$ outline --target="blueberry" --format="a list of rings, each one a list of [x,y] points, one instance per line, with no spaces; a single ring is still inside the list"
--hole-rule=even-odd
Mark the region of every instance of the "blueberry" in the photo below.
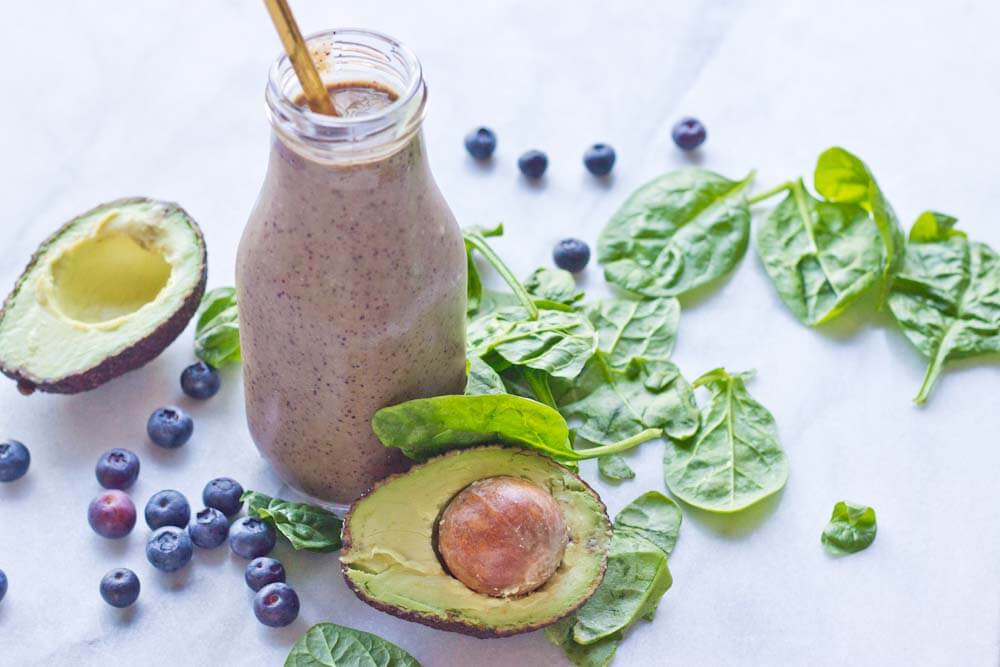
[[[144,512],[145,519],[150,528],[155,529],[165,526],[175,526],[183,529],[190,521],[190,506],[184,495],[175,490],[163,490],[153,495],[146,504]]]
[[[244,517],[235,522],[230,533],[229,541],[232,551],[239,556],[247,559],[251,559],[267,555],[274,548],[276,541],[276,534],[274,528],[262,520],[255,517]]]
[[[30,453],[24,444],[16,440],[10,439],[0,443],[0,482],[10,482],[19,479],[25,475],[30,465]]]
[[[214,508],[207,508],[198,512],[195,516],[195,520],[188,525],[188,529],[191,540],[198,547],[211,549],[220,546],[226,539],[228,535],[229,525],[227,518],[222,512]]]
[[[266,585],[257,592],[254,598],[253,605],[255,615],[262,624],[272,627],[283,627],[289,625],[297,618],[300,607],[299,599],[294,589],[285,583],[279,582]]]
[[[218,392],[221,382],[220,375],[216,369],[203,362],[199,362],[186,367],[182,373],[180,381],[183,392],[190,397],[201,400],[207,399],[213,396]]]
[[[173,526],[166,526],[156,530],[147,541],[146,552],[147,560],[157,569],[167,572],[173,572],[183,567],[191,560],[193,553],[193,547],[192,542],[187,532]]]
[[[241,510],[243,503],[241,499],[244,491],[241,485],[233,479],[226,477],[220,477],[210,481],[204,488],[202,498],[205,505],[219,510],[228,517],[232,517]]]
[[[695,149],[701,145],[706,140],[707,132],[703,124],[697,119],[688,117],[680,120],[673,126],[672,133],[672,137],[675,144],[684,151],[690,151]]]
[[[5,573],[0,569],[0,601],[2,601],[7,591],[8,585],[8,581]]]
[[[105,574],[100,583],[100,593],[103,599],[110,605],[117,608],[124,608],[130,606],[137,600],[140,590],[140,583],[137,576],[133,571],[126,568],[115,568]]]
[[[583,158],[584,165],[591,174],[598,176],[602,176],[608,174],[612,169],[616,158],[616,154],[613,148],[605,144],[599,143],[593,145],[585,151]]]
[[[494,152],[497,144],[497,139],[495,134],[491,129],[484,127],[480,127],[467,134],[464,141],[465,147],[469,154],[474,158],[478,160],[486,160],[490,158]]]
[[[557,243],[553,251],[553,258],[556,265],[560,268],[573,273],[579,272],[584,269],[588,263],[590,258],[590,250],[587,244],[577,239],[571,238],[561,240]]]
[[[245,580],[249,588],[255,591],[258,591],[265,586],[272,583],[285,582],[286,578],[285,570],[281,562],[275,559],[267,557],[258,557],[251,561],[247,566],[245,573]]]
[[[545,172],[548,164],[548,160],[545,153],[537,150],[529,150],[520,156],[518,160],[518,166],[523,175],[532,179],[540,178]]]
[[[107,451],[98,460],[95,470],[97,480],[102,487],[109,489],[116,489],[123,490],[132,486],[137,479],[140,469],[140,462],[138,456],[130,450],[121,448],[115,448]]]
[[[130,533],[136,522],[136,508],[130,497],[122,491],[113,489],[102,492],[92,500],[88,508],[88,522],[94,531],[105,538],[116,539],[124,537]]]
[[[190,439],[193,431],[193,420],[181,410],[175,407],[161,407],[154,411],[147,422],[147,432],[151,440],[156,444],[162,447],[172,449],[182,446]]]

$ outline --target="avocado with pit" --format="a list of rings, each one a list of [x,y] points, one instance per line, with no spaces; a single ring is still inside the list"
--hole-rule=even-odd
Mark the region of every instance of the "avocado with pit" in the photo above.
[[[386,479],[353,504],[345,519],[340,561],[347,583],[363,601],[390,614],[439,629],[483,637],[502,637],[531,631],[550,625],[574,612],[591,597],[603,578],[612,531],[606,510],[598,495],[574,473],[542,454],[519,448],[492,445],[449,452]]]
[[[195,312],[203,294],[207,277],[205,241],[196,222],[178,205],[142,198],[129,198],[103,204],[71,220],[43,242],[16,283],[0,312],[0,371],[16,381],[23,394],[38,390],[56,393],[74,393],[88,390],[152,360],[178,336]]]

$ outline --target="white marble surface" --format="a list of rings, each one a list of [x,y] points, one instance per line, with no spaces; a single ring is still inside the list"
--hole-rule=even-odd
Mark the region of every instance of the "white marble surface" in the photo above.
[[[866,158],[906,224],[928,206],[956,214],[970,234],[1000,248],[998,217],[1000,6],[994,2],[573,2],[298,2],[294,4],[306,32],[341,24],[377,28],[408,42],[423,59],[431,95],[426,131],[438,181],[463,224],[505,221],[510,233],[496,245],[520,274],[546,263],[558,238],[572,234],[593,242],[604,221],[630,191],[649,178],[687,162],[669,143],[669,126],[680,114],[697,114],[709,127],[709,141],[696,161],[735,178],[756,167],[759,188],[810,170],[820,149],[840,143]],[[1000,420],[998,363],[964,364],[948,370],[926,409],[911,405],[924,362],[886,321],[856,310],[818,332],[803,328],[781,306],[753,253],[721,287],[685,304],[676,359],[690,377],[717,365],[760,371],[751,389],[776,415],[792,470],[783,495],[733,521],[688,510],[672,565],[675,581],[652,624],[639,623],[619,650],[617,665],[996,665],[1000,659]],[[238,372],[228,370],[221,395],[202,405],[183,399],[176,378],[192,357],[190,331],[151,365],[86,395],[20,397],[11,383],[0,384],[0,435],[25,440],[35,459],[26,479],[0,488],[0,566],[10,577],[10,592],[0,606],[0,665],[279,665],[296,637],[314,622],[329,620],[380,633],[431,666],[564,664],[560,653],[539,634],[484,641],[438,632],[382,615],[353,598],[339,577],[335,557],[278,551],[303,599],[302,617],[285,630],[266,629],[254,620],[240,562],[223,549],[198,554],[192,566],[172,577],[154,572],[143,560],[144,527],[120,543],[92,535],[83,514],[97,488],[91,470],[99,453],[112,445],[134,448],[144,463],[134,494],[140,505],[159,488],[178,488],[195,501],[205,480],[224,473],[267,492],[281,489],[247,438]],[[232,283],[235,244],[263,176],[268,138],[262,99],[266,71],[278,45],[260,2],[67,1],[8,3],[0,27],[5,99],[0,111],[1,283],[10,286],[37,243],[61,222],[101,201],[135,193],[180,201],[201,223],[209,243],[210,286]],[[835,500],[863,501],[878,509],[880,533],[872,549],[842,560],[827,558],[817,539]],[[144,422],[153,407],[176,400],[198,420],[193,441],[177,452],[159,451],[144,439]],[[613,512],[646,489],[663,489],[658,443],[632,456],[639,478],[618,487],[596,482]],[[101,573],[117,564],[136,568],[144,585],[139,605],[124,613],[107,608],[96,592]],[[477,123],[495,127],[501,142],[494,166],[481,169],[463,154],[461,135]],[[590,178],[579,163],[583,148],[600,139],[616,146],[620,160],[608,185]],[[549,151],[551,170],[541,187],[529,187],[516,175],[516,155],[531,146]],[[606,288],[594,265],[582,279],[592,295]]]

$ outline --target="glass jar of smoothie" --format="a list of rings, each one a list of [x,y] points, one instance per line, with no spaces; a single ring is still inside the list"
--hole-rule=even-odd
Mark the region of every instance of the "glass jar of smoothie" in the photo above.
[[[460,228],[431,175],[421,131],[427,94],[419,62],[410,50],[387,36],[360,30],[335,30],[311,36],[306,42],[339,115],[329,116],[309,111],[288,57],[280,57],[270,70],[265,106],[273,129],[269,163],[264,183],[239,245],[236,272],[247,418],[253,441],[282,479],[296,491],[333,507],[345,507],[383,477],[407,467],[402,455],[381,445],[371,429],[371,416],[379,408],[417,397],[463,392],[465,378],[466,259]]]

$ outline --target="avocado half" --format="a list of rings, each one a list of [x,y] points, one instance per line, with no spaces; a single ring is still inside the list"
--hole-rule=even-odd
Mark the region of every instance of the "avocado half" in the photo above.
[[[345,518],[340,560],[346,581],[358,597],[374,607],[398,617],[440,629],[482,637],[503,637],[540,629],[570,615],[592,596],[603,578],[612,531],[605,507],[597,494],[574,473],[545,456],[525,449],[492,445],[449,452],[380,482],[365,496],[355,502]],[[549,491],[560,506],[570,535],[560,566],[543,586],[518,598],[492,597],[472,590],[445,571],[435,549],[435,531],[439,517],[452,498],[475,481],[504,475],[524,479]]]
[[[17,381],[19,389],[27,395],[36,390],[57,393],[74,393],[88,390],[152,360],[178,336],[197,309],[205,288],[207,273],[205,241],[197,224],[179,205],[142,198],[126,198],[103,204],[69,221],[42,243],[5,301],[0,316],[0,372]]]

